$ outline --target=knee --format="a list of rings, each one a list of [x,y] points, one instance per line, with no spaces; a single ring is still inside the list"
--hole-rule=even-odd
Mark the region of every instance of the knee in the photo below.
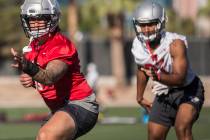
[[[42,129],[38,132],[37,139],[38,140],[55,140],[56,138],[55,134],[54,136],[52,132]]]
[[[162,140],[163,138],[163,136],[161,135],[162,134],[157,131],[149,130],[149,140]]]
[[[175,129],[177,134],[182,135],[191,134],[192,132],[191,133],[192,129],[192,126],[191,125],[179,124],[180,125],[175,125]]]

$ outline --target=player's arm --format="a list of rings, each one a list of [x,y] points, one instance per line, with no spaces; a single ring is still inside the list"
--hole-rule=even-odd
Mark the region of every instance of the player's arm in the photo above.
[[[148,100],[143,97],[145,89],[146,88],[149,77],[141,70],[141,66],[138,66],[137,73],[137,96],[136,98],[138,103],[149,112],[150,112],[150,111],[152,104],[152,103],[148,101]]]
[[[138,66],[137,73],[137,102],[140,103],[141,103],[141,102],[143,99],[144,92],[148,81],[148,76],[146,75],[145,74],[141,69],[141,66]]]
[[[183,41],[176,39],[178,40],[174,40],[170,47],[170,51],[173,61],[172,66],[172,70],[173,70],[171,74],[161,73],[160,75],[160,79],[159,81],[164,84],[170,86],[178,86],[183,85],[186,76],[188,65],[188,63],[186,51],[186,47]]]
[[[51,61],[47,64],[46,69],[39,68],[39,70],[33,77],[32,76],[33,80],[45,85],[49,85],[54,83],[58,81],[61,77],[62,78],[67,71],[68,69],[68,65],[62,61],[60,60],[53,60]]]
[[[11,47],[11,52],[13,56],[15,63],[11,65],[12,67],[17,68],[21,70],[25,73],[31,76],[33,80],[45,85],[49,85],[54,83],[60,79],[66,72],[68,69],[68,65],[62,61],[60,60],[53,60],[48,63],[45,70],[39,67],[39,66],[33,63],[22,56],[18,54],[19,53],[12,48]]]

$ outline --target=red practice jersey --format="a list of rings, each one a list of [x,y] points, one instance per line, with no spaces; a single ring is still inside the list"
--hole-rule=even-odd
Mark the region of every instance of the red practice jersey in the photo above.
[[[38,91],[41,95],[48,106],[51,110],[55,110],[62,106],[69,100],[79,100],[84,98],[88,96],[92,93],[92,90],[85,79],[83,74],[80,72],[80,68],[78,54],[76,49],[73,43],[60,33],[58,32],[53,36],[48,39],[44,44],[40,46],[38,45],[36,40],[32,41],[32,42],[29,47],[31,47],[31,51],[25,54],[26,59],[27,59],[37,64],[43,69],[45,69],[48,63],[49,62],[56,59],[56,60],[60,60],[68,64],[69,68],[69,69],[65,75],[58,81],[52,85],[44,85],[37,82],[34,83],[36,83],[36,87]]]

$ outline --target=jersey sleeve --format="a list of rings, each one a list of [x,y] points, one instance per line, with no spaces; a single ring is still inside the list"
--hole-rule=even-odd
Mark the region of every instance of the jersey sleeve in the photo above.
[[[138,65],[142,66],[142,59],[141,55],[142,49],[141,51],[141,46],[137,46],[139,45],[136,39],[134,39],[132,46],[131,52],[132,52],[134,59],[135,63]]]
[[[187,49],[188,47],[188,45],[186,36],[180,34],[174,33],[172,33],[170,37],[169,35],[170,39],[169,38],[170,42],[170,43],[175,39],[179,39],[183,41]]]
[[[59,45],[57,45],[50,50],[49,51],[47,54],[48,54],[47,59],[48,57],[48,62],[54,60],[60,60],[64,62],[69,65],[72,65],[76,60],[77,62],[78,57],[76,49],[72,43],[70,42],[66,42],[68,43],[59,43]]]
[[[178,35],[176,36],[178,40],[179,39],[183,41],[186,47],[187,48],[188,48],[188,44],[187,41],[186,36],[182,35]]]

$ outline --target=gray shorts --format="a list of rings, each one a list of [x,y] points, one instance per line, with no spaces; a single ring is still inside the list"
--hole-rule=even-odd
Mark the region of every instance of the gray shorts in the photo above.
[[[74,140],[90,131],[95,125],[97,123],[98,117],[98,105],[96,101],[95,100],[95,95],[93,94],[84,99],[75,101],[67,101],[66,105],[56,111],[63,111],[68,113],[74,120],[76,126],[76,130],[74,138]],[[47,118],[43,121],[42,126],[52,117],[55,112],[50,114],[49,114],[48,118]]]
[[[87,110],[84,108],[78,105],[70,103],[63,107],[64,108],[59,109],[59,111],[63,111],[68,113],[74,120],[76,127],[76,133],[74,137],[74,140],[90,131],[95,125],[97,121],[98,117],[98,113],[90,112],[92,111]]]
[[[179,107],[182,103],[187,103],[193,105],[197,111],[197,113],[195,116],[194,120],[197,120],[198,117],[204,101],[204,89],[203,85],[201,81],[198,77],[195,77],[191,84],[185,87],[179,88],[174,88],[170,89],[168,94],[166,95],[164,95],[156,96],[154,102],[153,101],[153,106],[150,115],[150,121],[169,127],[174,125],[176,117],[177,112]]]

